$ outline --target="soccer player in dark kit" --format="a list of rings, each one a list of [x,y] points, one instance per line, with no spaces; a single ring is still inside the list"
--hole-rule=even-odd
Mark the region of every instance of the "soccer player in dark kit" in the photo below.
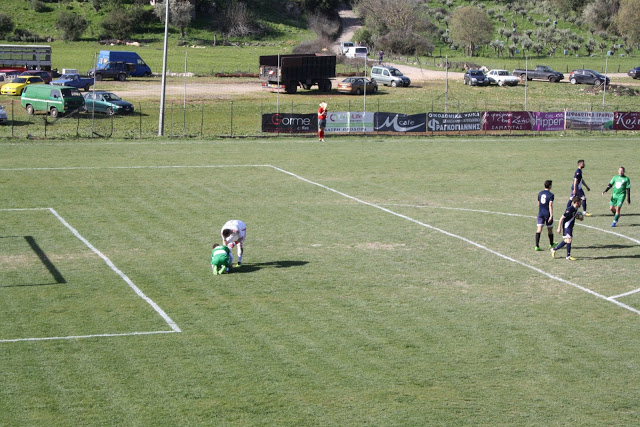
[[[575,224],[575,219],[583,221],[583,217],[579,210],[581,199],[576,195],[572,200],[571,206],[566,209],[559,223],[557,231],[558,233],[562,233],[564,240],[550,250],[553,258],[556,258],[556,251],[566,245],[567,249],[567,254],[566,259],[572,261],[576,261],[575,257],[571,256],[571,248],[573,233],[573,228]]]

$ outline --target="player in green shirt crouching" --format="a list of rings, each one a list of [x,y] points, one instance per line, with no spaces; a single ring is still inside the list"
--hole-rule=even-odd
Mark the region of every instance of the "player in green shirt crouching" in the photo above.
[[[613,187],[612,196],[610,202],[610,210],[615,215],[611,227],[616,227],[620,216],[620,211],[626,197],[628,205],[630,202],[630,179],[625,174],[625,168],[621,166],[618,171],[618,175],[614,176],[602,194],[604,195],[607,191]]]
[[[230,271],[232,266],[233,258],[231,251],[228,247],[224,245],[214,244],[212,248],[211,259],[212,270],[214,275],[222,274]]]

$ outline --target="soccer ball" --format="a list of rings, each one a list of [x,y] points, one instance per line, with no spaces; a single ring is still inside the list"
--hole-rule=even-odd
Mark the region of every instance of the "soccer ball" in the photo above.
[[[577,216],[579,218],[577,219],[583,220],[584,218],[584,214],[583,212],[579,212]]]

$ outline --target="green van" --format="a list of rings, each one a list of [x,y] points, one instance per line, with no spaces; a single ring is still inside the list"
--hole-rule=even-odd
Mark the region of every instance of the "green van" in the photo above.
[[[37,111],[47,111],[53,119],[62,114],[77,110],[81,110],[84,105],[84,98],[77,88],[61,86],[41,85],[28,85],[22,93],[21,98],[21,105],[26,109],[28,114],[32,115]]]

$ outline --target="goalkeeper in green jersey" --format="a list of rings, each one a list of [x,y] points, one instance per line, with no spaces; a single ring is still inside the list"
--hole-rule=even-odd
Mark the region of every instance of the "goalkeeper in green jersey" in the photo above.
[[[228,247],[224,245],[214,244],[212,248],[211,259],[212,270],[214,275],[222,274],[230,271],[232,266],[233,258],[231,251]]]
[[[630,204],[630,179],[625,174],[625,168],[621,166],[618,171],[618,175],[614,176],[602,194],[604,195],[607,191],[613,187],[612,196],[610,200],[610,210],[614,215],[614,219],[610,227],[616,227],[620,216],[621,208],[626,198],[628,204]]]

